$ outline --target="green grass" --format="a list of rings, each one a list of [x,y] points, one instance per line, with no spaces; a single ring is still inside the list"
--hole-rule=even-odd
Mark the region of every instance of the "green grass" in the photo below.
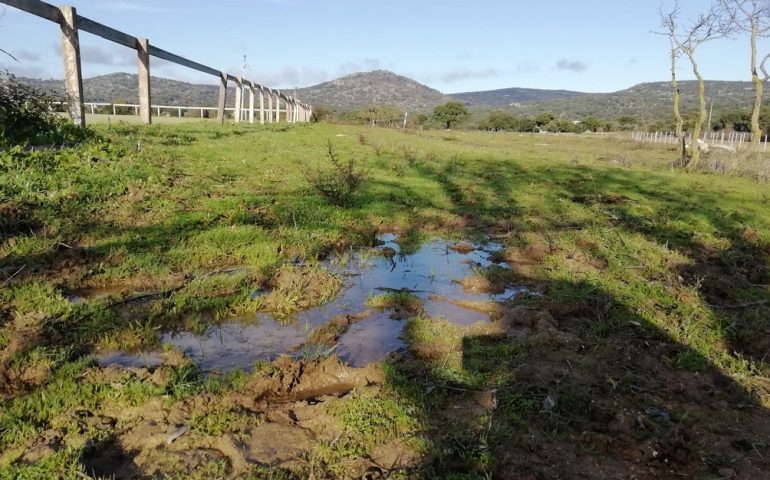
[[[320,267],[320,260],[340,246],[371,247],[376,232],[399,230],[402,254],[432,235],[472,237],[491,232],[502,236],[513,272],[489,268],[477,272],[496,282],[522,281],[548,285],[546,296],[520,301],[532,307],[569,310],[559,318],[562,327],[598,352],[611,349],[618,338],[664,338],[679,349],[665,354],[667,365],[682,371],[720,370],[765,405],[770,404],[761,387],[770,372],[761,340],[770,333],[767,306],[744,307],[740,304],[770,301],[770,187],[743,178],[680,172],[668,167],[675,154],[662,146],[636,144],[617,136],[528,135],[374,129],[339,125],[218,125],[193,122],[143,127],[112,123],[93,126],[102,138],[60,151],[0,152],[0,345],[3,370],[47,372],[35,381],[9,386],[0,424],[2,449],[20,449],[65,409],[96,404],[113,393],[109,383],[77,388],[70,384],[86,369],[87,355],[97,350],[157,346],[160,332],[176,328],[204,330],[210,322],[257,310],[284,315],[328,301],[341,289],[341,280]],[[516,432],[544,397],[544,392],[512,392],[513,370],[524,359],[546,355],[550,343],[520,346],[477,331],[418,317],[411,320],[405,335],[412,351],[426,345],[426,373],[433,383],[474,390],[499,388],[506,425]],[[379,397],[355,396],[337,416],[361,436],[329,447],[329,459],[368,448],[376,436],[420,429],[407,421],[396,389]],[[366,184],[341,207],[331,204],[309,186],[305,172],[325,163],[328,140],[343,161],[353,157],[370,173]],[[179,367],[164,387],[138,386],[119,401],[139,402],[158,394],[179,400],[212,388],[193,367]],[[409,397],[428,411],[452,396],[446,392],[423,398],[409,385],[415,370],[398,371]],[[69,295],[85,287],[120,286],[123,296],[70,302]],[[370,298],[372,307],[412,304],[412,296],[396,293]],[[229,417],[201,417],[198,428],[205,434],[218,434]],[[494,463],[486,449],[467,450],[481,473]],[[120,299],[149,292],[162,293],[139,304],[121,303]],[[50,460],[52,469],[64,469],[75,457],[62,454]],[[271,294],[252,299],[253,291],[274,286]],[[473,428],[464,438],[479,439]]]

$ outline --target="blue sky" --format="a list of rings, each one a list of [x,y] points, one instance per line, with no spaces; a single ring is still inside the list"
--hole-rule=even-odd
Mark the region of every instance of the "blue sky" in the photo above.
[[[592,92],[612,92],[646,81],[668,80],[667,38],[650,33],[658,28],[660,2],[644,0],[556,0],[537,2],[490,0],[376,0],[70,0],[80,14],[136,36],[143,36],[159,47],[213,67],[240,74],[245,53],[249,67],[246,77],[268,86],[287,89],[312,85],[357,71],[387,69],[412,78],[446,93],[512,87],[578,90]],[[5,12],[0,21],[0,47],[16,55],[22,64],[1,57],[0,66],[25,77],[61,78],[63,69],[60,57],[58,28],[55,24],[8,7],[0,7]],[[748,41],[744,38],[714,41],[701,47],[699,55],[702,72],[707,79],[748,80]],[[135,53],[90,34],[80,33],[85,77],[118,71],[135,72]],[[152,65],[153,75],[204,83],[215,83],[215,78],[157,60]],[[685,17],[708,7],[709,0],[680,0]],[[680,63],[679,74],[682,79],[693,78],[688,65]],[[766,51],[770,51],[770,43],[763,42]]]

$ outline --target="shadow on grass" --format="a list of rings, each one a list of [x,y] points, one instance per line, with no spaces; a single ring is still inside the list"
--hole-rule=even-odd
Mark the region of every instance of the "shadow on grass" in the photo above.
[[[483,179],[472,163],[421,171],[441,184],[454,204],[453,214],[475,216],[481,228],[493,229],[500,218],[542,208],[551,212],[538,219],[547,225],[531,226],[521,219],[511,219],[516,239],[531,233],[545,236],[609,225],[627,235],[638,235],[665,250],[671,249],[690,261],[670,265],[675,290],[695,289],[701,298],[678,298],[674,305],[654,304],[668,317],[677,319],[681,335],[707,335],[700,344],[713,355],[723,355],[722,365],[746,381],[740,385],[701,351],[680,342],[658,326],[633,312],[641,308],[589,281],[556,281],[544,277],[528,278],[529,271],[519,272],[522,281],[547,282],[549,292],[543,301],[527,301],[532,311],[503,307],[500,333],[464,336],[458,351],[438,356],[413,344],[410,358],[391,364],[391,386],[421,407],[433,450],[424,467],[435,478],[671,478],[712,476],[768,479],[767,436],[770,431],[770,418],[763,404],[770,393],[767,377],[770,330],[770,263],[770,249],[749,226],[749,217],[720,209],[721,195],[666,183],[664,176],[646,177],[621,169],[547,168],[526,171],[509,164],[484,164]],[[544,204],[524,207],[516,202],[517,191],[535,183],[544,186]],[[594,216],[575,222],[567,217],[571,206],[587,209]],[[446,366],[452,353],[462,355],[461,367],[453,369]],[[699,229],[711,231],[712,242],[701,240]],[[703,311],[694,313],[686,303],[703,304]]]
[[[766,478],[769,471],[767,435],[770,430],[770,417],[755,395],[718,370],[701,354],[680,344],[591,283],[550,283],[549,292],[575,293],[573,300],[557,301],[549,296],[502,307],[488,332],[480,335],[470,330],[453,342],[453,349],[435,349],[426,344],[411,342],[408,356],[388,364],[389,387],[418,406],[430,443],[430,453],[418,469],[429,478],[668,478],[722,476],[740,478]],[[676,359],[686,356],[696,365],[707,365],[695,372],[678,367]],[[447,339],[435,338],[438,345]]]

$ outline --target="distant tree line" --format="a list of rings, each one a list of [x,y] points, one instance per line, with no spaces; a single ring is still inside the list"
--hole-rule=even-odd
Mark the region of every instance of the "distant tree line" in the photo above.
[[[593,116],[587,117],[581,120],[574,120],[561,118],[550,112],[543,112],[534,117],[520,117],[504,111],[493,111],[484,119],[480,122],[478,128],[482,130],[497,131],[566,133],[601,132],[613,131],[624,128],[636,120],[632,117],[622,117],[623,123],[616,123],[605,121]]]

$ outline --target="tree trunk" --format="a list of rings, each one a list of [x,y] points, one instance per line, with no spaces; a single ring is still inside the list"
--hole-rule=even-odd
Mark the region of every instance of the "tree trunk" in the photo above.
[[[672,40],[671,51],[671,81],[673,92],[673,108],[676,121],[676,138],[680,140],[683,136],[683,119],[680,110],[680,101],[681,95],[676,76],[676,49]],[[686,150],[683,145],[681,155],[683,158],[686,154]]]
[[[707,119],[704,79],[700,73],[698,67],[693,51],[686,51],[688,57],[692,65],[693,72],[697,80],[698,84],[699,116],[694,126],[690,145],[691,155],[690,161],[686,165],[686,170],[693,170],[697,168],[700,160],[699,138]]]
[[[751,120],[751,140],[750,147],[752,151],[758,152],[760,146],[761,132],[759,125],[759,120],[762,103],[763,89],[764,80],[759,77],[757,62],[757,23],[752,19],[752,24],[750,40],[751,42],[751,65],[752,81],[754,89],[754,102],[752,107]]]

